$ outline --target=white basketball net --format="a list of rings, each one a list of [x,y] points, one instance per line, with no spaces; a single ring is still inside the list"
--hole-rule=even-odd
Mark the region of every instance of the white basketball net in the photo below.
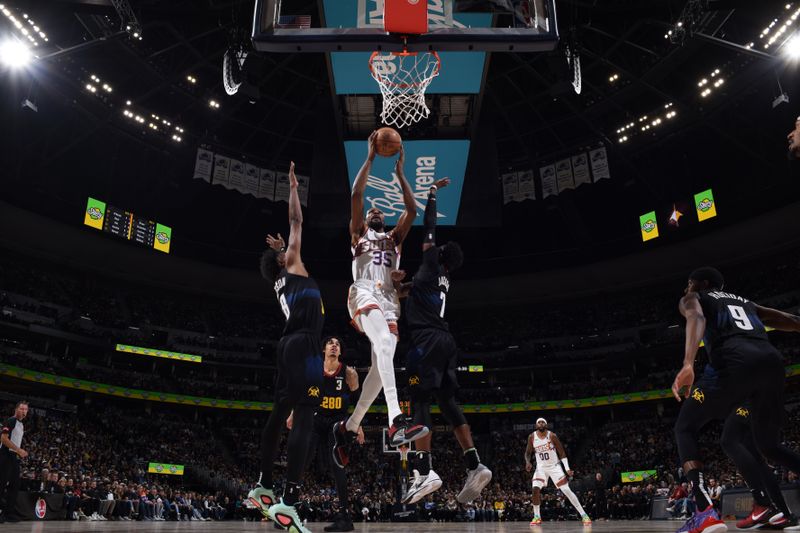
[[[401,128],[428,117],[430,112],[425,102],[425,92],[432,81],[440,72],[440,58],[436,52],[405,53],[399,54],[374,52],[370,58],[369,64],[372,77],[378,82],[383,98],[381,117],[384,124],[391,125]]]

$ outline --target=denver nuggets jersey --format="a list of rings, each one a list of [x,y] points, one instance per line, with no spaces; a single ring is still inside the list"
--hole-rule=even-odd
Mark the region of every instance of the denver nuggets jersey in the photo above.
[[[405,316],[409,329],[437,328],[449,332],[449,326],[444,319],[446,300],[450,285],[450,279],[445,268],[439,264],[439,248],[434,246],[423,252],[423,263],[413,278],[412,288],[406,301]]]
[[[532,445],[535,457],[536,457],[537,468],[542,466],[547,467],[554,466],[559,463],[558,455],[555,446],[552,441],[551,436],[551,432],[548,430],[544,438],[541,438],[538,431],[533,431],[535,432],[528,437],[532,440]]]
[[[313,334],[317,337],[321,336],[324,320],[324,309],[319,288],[313,278],[290,274],[284,269],[280,273],[274,287],[279,302],[286,319],[286,325],[283,332],[283,336],[301,332]]]
[[[706,326],[704,342],[712,362],[714,358],[714,350],[719,349],[726,340],[734,337],[751,340],[768,340],[765,328],[758,316],[755,305],[751,301],[731,293],[715,290],[698,292],[700,302],[706,321]]]
[[[391,279],[391,272],[398,269],[400,254],[392,232],[377,232],[369,227],[352,249],[353,258],[352,269],[354,282],[367,281],[370,286],[385,290],[393,290],[393,285]]]
[[[344,365],[340,363],[339,367],[333,375],[324,374],[321,403],[318,409],[318,415],[326,417],[337,417],[347,412],[349,405],[349,397],[350,391],[345,379],[346,373]]]

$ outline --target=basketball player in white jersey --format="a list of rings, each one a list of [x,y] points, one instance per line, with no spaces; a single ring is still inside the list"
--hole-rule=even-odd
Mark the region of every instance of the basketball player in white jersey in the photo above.
[[[538,418],[536,422],[536,431],[529,435],[525,455],[526,472],[532,471],[531,454],[535,455],[536,461],[536,467],[533,479],[533,496],[534,516],[529,525],[538,525],[542,523],[540,511],[541,501],[541,490],[548,485],[548,480],[552,479],[555,485],[567,498],[579,514],[584,525],[591,525],[591,520],[584,510],[575,494],[570,488],[568,482],[573,473],[569,466],[564,447],[556,435],[547,429],[547,421],[543,418]]]
[[[397,340],[397,322],[400,312],[399,299],[391,277],[393,271],[398,270],[402,243],[408,233],[417,214],[417,207],[413,192],[403,173],[404,153],[402,147],[394,169],[403,193],[404,212],[400,216],[394,229],[386,231],[384,213],[376,207],[371,207],[364,218],[364,197],[372,162],[376,154],[375,140],[377,135],[374,131],[368,139],[368,155],[355,180],[352,193],[350,229],[353,258],[353,281],[348,294],[348,308],[354,326],[370,338],[372,365],[363,383],[359,401],[349,419],[334,426],[333,431],[336,439],[332,454],[338,466],[343,467],[349,462],[346,447],[355,440],[357,431],[367,411],[383,388],[388,410],[388,434],[394,447],[424,437],[429,431],[426,426],[412,424],[402,413],[399,405],[393,361]]]

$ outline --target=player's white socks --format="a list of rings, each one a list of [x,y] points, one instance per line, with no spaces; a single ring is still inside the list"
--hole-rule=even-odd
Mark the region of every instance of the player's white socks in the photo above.
[[[567,498],[578,512],[581,517],[586,514],[576,495],[571,489],[567,483],[564,486],[558,487],[561,491]]]
[[[540,510],[540,505],[533,505],[534,515],[536,517],[541,517]]]
[[[383,314],[374,310],[362,315],[361,322],[362,328],[370,340],[374,356],[373,365],[377,366],[385,397],[388,410],[389,427],[395,417],[401,414],[398,399],[393,362],[397,339],[391,332]]]

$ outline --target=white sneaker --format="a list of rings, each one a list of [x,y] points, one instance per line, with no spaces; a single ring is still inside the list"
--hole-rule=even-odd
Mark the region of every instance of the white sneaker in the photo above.
[[[441,487],[442,482],[439,476],[431,469],[428,475],[424,476],[420,475],[419,471],[414,470],[414,480],[411,486],[401,500],[401,503],[408,504],[417,502],[427,495],[433,493]]]
[[[462,504],[470,503],[477,498],[481,492],[492,479],[492,472],[485,466],[479,463],[476,469],[468,471],[467,479],[464,487],[457,496],[457,501]]]

